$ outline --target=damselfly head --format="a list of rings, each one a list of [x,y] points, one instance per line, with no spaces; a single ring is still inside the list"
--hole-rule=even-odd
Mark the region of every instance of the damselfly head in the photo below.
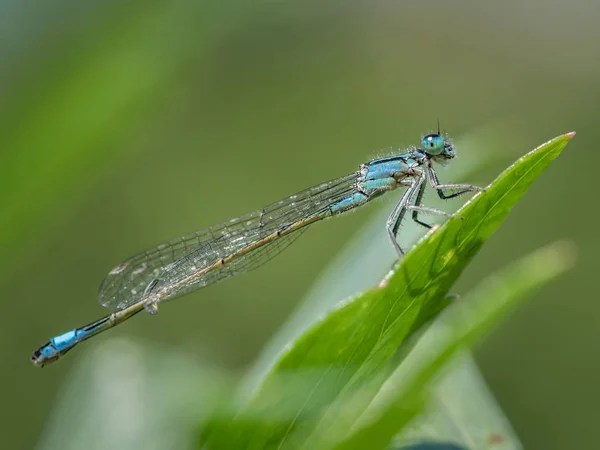
[[[440,161],[446,159],[451,159],[456,156],[453,145],[446,141],[440,134],[434,133],[423,137],[422,142],[423,149],[425,153],[429,155],[432,159]]]

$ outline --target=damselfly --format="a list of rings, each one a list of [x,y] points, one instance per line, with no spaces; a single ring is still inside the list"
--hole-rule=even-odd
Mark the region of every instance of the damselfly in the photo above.
[[[482,191],[480,187],[464,184],[440,184],[432,163],[443,163],[455,157],[454,146],[442,137],[438,129],[437,133],[427,135],[421,141],[422,146],[402,154],[373,160],[360,166],[357,172],[305,190],[258,210],[147,250],[128,259],[109,272],[99,287],[99,300],[102,305],[116,311],[98,320],[55,337],[34,352],[31,359],[34,364],[41,366],[54,362],[80,342],[123,322],[144,309],[155,314],[160,303],[232,276],[254,269],[272,258],[293,242],[307,226],[322,219],[343,213],[360,206],[385,193],[400,187],[407,187],[386,222],[387,233],[400,258],[405,254],[396,239],[400,225],[409,210],[415,222],[427,228],[432,227],[419,219],[419,212],[450,216],[446,212],[422,206],[421,202],[428,181],[442,199],[449,199],[473,191]]]

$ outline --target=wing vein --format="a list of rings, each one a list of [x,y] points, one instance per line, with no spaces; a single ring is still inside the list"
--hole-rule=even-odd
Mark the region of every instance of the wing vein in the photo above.
[[[235,253],[248,246],[258,243],[266,236],[290,226],[300,220],[318,214],[329,215],[329,206],[356,191],[359,172],[309,188],[255,211],[159,245],[131,257],[110,272],[99,287],[99,301],[104,307],[120,310],[140,301],[151,293],[185,279],[192,273],[212,265],[219,260]],[[166,298],[172,298],[232,276],[257,268],[281,252],[297,239],[306,228],[302,228],[289,234],[258,247],[225,265],[210,271]]]

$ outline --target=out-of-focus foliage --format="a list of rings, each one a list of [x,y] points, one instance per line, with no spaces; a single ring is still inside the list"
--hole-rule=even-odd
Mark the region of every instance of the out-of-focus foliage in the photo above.
[[[388,202],[314,227],[274,263],[246,276],[201,291],[164,308],[156,318],[141,317],[76,350],[57,365],[37,372],[28,362],[29,353],[49,337],[105,313],[95,302],[96,288],[106,271],[128,256],[154,244],[262,206],[305,187],[355,170],[360,162],[418,142],[418,133],[433,129],[437,119],[456,140],[459,155],[452,166],[468,164],[468,154],[496,162],[463,181],[485,184],[506,164],[558,130],[578,130],[572,149],[539,180],[452,290],[463,294],[486,274],[559,237],[571,238],[582,250],[578,268],[513,317],[476,355],[487,380],[526,448],[594,447],[600,363],[595,362],[600,338],[596,320],[600,313],[593,281],[600,241],[592,226],[597,220],[595,192],[590,182],[596,176],[600,59],[594,57],[600,37],[598,2],[461,2],[216,2],[56,2],[8,0],[0,3],[0,261],[1,337],[6,344],[1,374],[3,444],[10,448],[31,448],[49,426],[80,362],[112,336],[167,350],[192,361],[208,361],[234,373],[250,364],[321,271],[371,213],[391,208]],[[115,397],[109,413],[114,417],[130,404]],[[439,174],[446,181],[453,181],[450,170]],[[151,362],[163,364],[157,350]],[[71,408],[73,419],[82,412]]]

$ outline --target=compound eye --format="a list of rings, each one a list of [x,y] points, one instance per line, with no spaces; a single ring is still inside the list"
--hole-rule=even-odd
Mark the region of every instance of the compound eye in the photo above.
[[[424,149],[428,154],[433,155],[438,155],[442,153],[444,149],[445,145],[445,141],[440,135],[436,134],[431,134],[426,136],[422,140],[422,145]]]

